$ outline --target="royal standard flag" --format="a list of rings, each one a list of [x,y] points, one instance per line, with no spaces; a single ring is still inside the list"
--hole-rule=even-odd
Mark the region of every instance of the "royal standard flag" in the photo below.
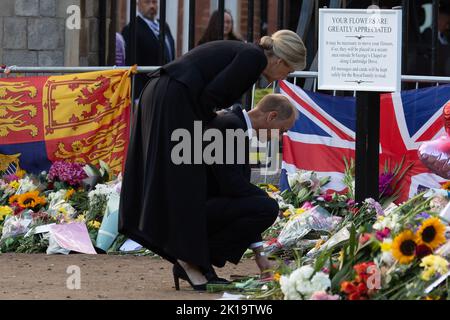
[[[115,173],[123,170],[129,139],[130,113],[130,89],[131,85],[130,74],[136,70],[132,68],[128,70],[112,70],[59,76],[14,78],[0,79],[0,154],[9,155],[20,154],[20,167],[30,172],[36,173],[48,170],[52,162],[63,160],[76,162],[97,164],[102,159]]]

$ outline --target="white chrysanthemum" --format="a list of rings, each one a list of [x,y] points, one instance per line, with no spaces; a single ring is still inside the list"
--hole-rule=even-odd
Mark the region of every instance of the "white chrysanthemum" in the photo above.
[[[280,286],[282,291],[284,295],[284,299],[287,300],[302,300],[302,298],[298,292],[297,291],[295,286],[295,282],[290,281],[290,277],[286,276],[281,276],[280,279]]]
[[[90,201],[92,201],[95,196],[100,195],[105,195],[108,197],[113,193],[115,193],[114,186],[111,186],[103,184],[97,184],[95,190],[90,191],[88,194]]]
[[[317,272],[313,277],[311,280],[312,286],[314,290],[314,292],[322,291],[326,291],[327,289],[331,287],[331,282],[328,275],[322,272]]]
[[[293,271],[289,277],[284,277],[283,282],[280,278],[280,284],[286,300],[303,299],[308,299],[316,292],[321,291],[325,291],[331,286],[331,282],[329,278],[326,274],[322,272],[318,272],[314,274],[314,269],[310,266],[304,266],[300,268]]]

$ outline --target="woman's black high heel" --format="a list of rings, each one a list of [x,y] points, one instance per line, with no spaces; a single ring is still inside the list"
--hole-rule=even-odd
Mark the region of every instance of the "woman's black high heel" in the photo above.
[[[180,289],[179,284],[179,280],[180,278],[188,282],[195,291],[206,291],[206,286],[208,282],[204,284],[201,284],[197,285],[193,284],[186,272],[178,263],[177,263],[173,265],[173,273],[175,288],[178,292]]]

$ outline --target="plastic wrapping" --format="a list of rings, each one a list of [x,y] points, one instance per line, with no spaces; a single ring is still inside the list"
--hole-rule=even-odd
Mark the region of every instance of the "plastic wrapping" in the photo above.
[[[346,226],[336,233],[330,238],[319,248],[314,248],[308,252],[306,256],[309,257],[313,257],[323,250],[327,250],[332,248],[336,246],[342,242],[346,241],[350,238],[350,234]]]
[[[288,221],[280,233],[277,239],[265,243],[265,251],[269,253],[273,253],[281,249],[288,249],[294,247],[296,247],[305,236],[312,231],[332,232],[341,221],[341,217],[333,216],[324,209],[318,206],[316,206],[302,214],[295,217]]]
[[[17,236],[25,234],[29,231],[29,227],[32,221],[32,219],[28,219],[22,218],[18,216],[8,216],[5,221],[3,226],[2,233],[0,240],[1,241],[8,238]]]

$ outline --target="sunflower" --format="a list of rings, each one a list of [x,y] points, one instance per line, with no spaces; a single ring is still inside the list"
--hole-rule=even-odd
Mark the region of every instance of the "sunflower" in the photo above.
[[[406,230],[395,237],[392,244],[392,253],[395,258],[402,264],[407,264],[411,262],[415,257],[415,250],[417,245],[415,236],[413,232],[409,230]]]
[[[444,224],[440,220],[440,219],[436,217],[432,217],[424,221],[416,233],[417,237],[418,244],[425,244],[433,250],[446,242],[445,233],[445,228]]]
[[[14,195],[10,197],[9,200],[9,204],[12,205],[18,204],[17,203],[19,199],[19,195]]]
[[[39,197],[39,191],[32,191],[34,192],[30,192],[20,195],[18,199],[18,205],[23,208],[34,208],[39,205],[43,205],[47,202],[46,201],[44,197]]]

